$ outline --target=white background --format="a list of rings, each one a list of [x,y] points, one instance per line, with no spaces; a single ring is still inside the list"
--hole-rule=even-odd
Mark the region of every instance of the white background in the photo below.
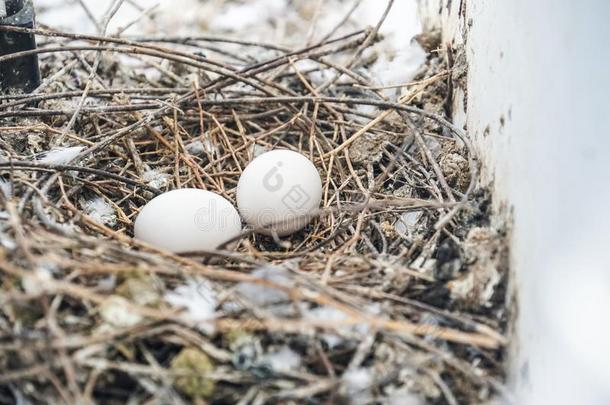
[[[475,135],[495,178],[498,194],[514,208],[514,222],[512,255],[519,296],[518,355],[513,366],[513,372],[520,398],[516,403],[543,404],[610,404],[610,217],[608,212],[610,176],[610,2],[603,0],[574,1],[570,0],[473,0],[468,2],[466,24],[471,21],[467,42],[469,66],[467,123],[470,132]]]

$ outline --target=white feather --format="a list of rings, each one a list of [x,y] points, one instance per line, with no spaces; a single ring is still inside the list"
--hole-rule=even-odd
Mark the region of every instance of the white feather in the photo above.
[[[341,379],[342,385],[342,391],[346,396],[350,398],[350,403],[355,405],[366,404],[370,403],[372,399],[371,387],[374,381],[374,376],[372,370],[365,368],[359,368],[351,370],[347,370],[343,375]]]
[[[165,295],[165,301],[172,306],[178,308],[183,308],[184,310],[181,315],[182,319],[186,322],[194,325],[201,331],[207,334],[212,334],[215,329],[212,322],[217,315],[216,310],[218,303],[217,294],[206,280],[198,278],[190,278],[185,285],[180,286]]]
[[[302,361],[301,356],[286,346],[284,346],[275,352],[266,354],[262,359],[262,363],[268,366],[272,370],[277,373],[283,373],[297,370],[300,366]]]
[[[281,289],[268,287],[253,283],[243,282],[238,284],[237,289],[238,294],[251,303],[261,306],[287,301],[289,297],[287,293]],[[283,287],[288,288],[292,287],[294,281],[287,271],[279,267],[265,266],[253,271],[251,275],[258,278],[266,280]]]
[[[114,208],[110,204],[100,197],[97,197],[93,199],[82,203],[84,212],[87,215],[96,222],[100,224],[112,226],[116,224],[117,217]]]
[[[40,162],[51,164],[64,165],[69,163],[85,148],[81,146],[76,146],[74,147],[56,148],[46,152],[44,156],[40,160]]]

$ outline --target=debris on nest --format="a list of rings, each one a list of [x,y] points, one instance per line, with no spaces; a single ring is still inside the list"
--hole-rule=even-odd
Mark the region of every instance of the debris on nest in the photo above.
[[[456,188],[461,191],[465,191],[470,183],[470,172],[468,160],[461,154],[453,152],[451,152],[442,156],[439,163],[442,171],[449,185]]]
[[[477,227],[471,229],[462,245],[464,262],[468,270],[458,278],[448,283],[453,297],[464,305],[476,309],[492,305],[492,299],[500,282],[505,276],[507,256],[505,241],[495,229],[487,227]]]

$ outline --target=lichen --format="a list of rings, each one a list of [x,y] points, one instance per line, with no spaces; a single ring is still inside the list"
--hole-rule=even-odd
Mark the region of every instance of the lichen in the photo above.
[[[189,347],[184,349],[172,360],[170,370],[178,375],[174,381],[174,386],[181,392],[193,399],[209,398],[213,395],[216,385],[214,380],[207,377],[214,369],[214,365],[211,359],[204,353],[196,348]]]

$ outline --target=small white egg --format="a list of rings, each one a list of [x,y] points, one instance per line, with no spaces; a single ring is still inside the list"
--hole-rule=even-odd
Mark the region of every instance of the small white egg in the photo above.
[[[212,192],[198,189],[177,189],[162,194],[154,198],[143,207],[135,221],[134,228],[134,234],[135,238],[150,244],[176,253],[203,250],[213,250],[223,243],[237,236],[241,231],[241,222],[238,212],[228,200]]]
[[[260,155],[250,162],[241,175],[237,187],[236,199],[239,211],[245,221],[254,228],[260,228],[275,224],[271,228],[281,236],[287,235],[302,229],[311,219],[307,217],[319,207],[322,195],[322,185],[319,173],[313,163],[301,154],[288,150],[274,150]],[[270,232],[261,231],[266,235]]]

